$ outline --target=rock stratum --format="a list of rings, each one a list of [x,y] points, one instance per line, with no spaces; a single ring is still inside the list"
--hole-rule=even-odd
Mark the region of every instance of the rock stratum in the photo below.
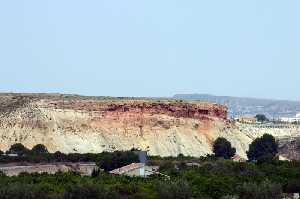
[[[249,143],[261,133],[254,133],[250,130],[240,128],[227,119],[227,107],[218,104],[203,102],[190,102],[168,99],[95,97],[88,97],[73,95],[51,94],[16,94],[6,93],[0,95],[0,150],[6,151],[12,144],[20,142],[30,149],[37,144],[44,144],[52,152],[59,151],[69,153],[93,153],[105,151],[124,150],[135,148],[149,151],[149,155],[174,156],[181,154],[195,156],[199,156],[212,153],[212,143],[218,137],[222,136],[229,140],[236,149],[239,156],[245,158]]]

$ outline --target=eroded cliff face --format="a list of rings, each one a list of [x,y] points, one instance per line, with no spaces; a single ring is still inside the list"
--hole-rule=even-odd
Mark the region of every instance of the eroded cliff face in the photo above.
[[[0,150],[5,151],[13,144],[19,142],[30,148],[37,144],[45,144],[50,152],[60,151],[68,153],[73,152],[81,153],[120,150],[128,150],[134,147],[149,151],[149,155],[174,156],[181,154],[195,156],[199,156],[212,153],[212,143],[218,137],[224,137],[229,140],[236,149],[239,156],[245,158],[249,143],[256,137],[251,136],[240,129],[227,119],[227,108],[221,105],[203,102],[189,102],[164,99],[126,98],[94,97],[87,97],[71,95],[49,94],[0,94]]]

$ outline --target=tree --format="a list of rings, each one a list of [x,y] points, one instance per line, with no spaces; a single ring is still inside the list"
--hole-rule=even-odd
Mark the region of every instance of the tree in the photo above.
[[[10,149],[7,151],[8,153],[13,154],[23,155],[29,152],[29,148],[28,150],[24,145],[20,143],[16,143],[16,144],[11,145]]]
[[[258,114],[255,116],[258,122],[262,122],[269,121],[267,117],[263,114]]]
[[[41,144],[38,144],[34,146],[31,151],[35,153],[48,153],[48,150],[45,145]]]
[[[54,156],[55,161],[59,162],[66,161],[67,157],[67,155],[59,151],[57,151],[53,154]]]
[[[249,147],[249,151],[247,151],[247,155],[249,160],[257,160],[261,158],[268,157],[273,158],[271,157],[275,157],[278,152],[278,145],[275,140],[275,139],[272,135],[266,134],[264,134],[261,138],[257,138],[251,143]]]
[[[230,142],[224,138],[222,137],[216,139],[213,145],[213,151],[216,157],[223,157],[225,159],[229,159],[235,155],[236,151],[236,149],[232,147]]]

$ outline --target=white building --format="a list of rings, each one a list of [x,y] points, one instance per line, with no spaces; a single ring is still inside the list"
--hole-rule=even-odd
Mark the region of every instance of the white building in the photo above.
[[[132,164],[124,166],[125,167],[118,168],[109,172],[109,173],[117,175],[121,175],[134,176],[146,177],[153,174],[157,173],[158,167],[156,166],[148,166],[143,163],[132,163]]]
[[[297,113],[295,117],[283,117],[279,119],[283,122],[292,123],[300,123],[300,113]]]

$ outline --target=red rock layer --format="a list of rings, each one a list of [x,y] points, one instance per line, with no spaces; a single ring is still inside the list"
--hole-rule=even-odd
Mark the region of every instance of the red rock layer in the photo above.
[[[162,114],[178,118],[185,118],[204,119],[207,117],[215,117],[223,119],[227,119],[227,108],[224,106],[218,104],[197,102],[193,103],[184,102],[170,101],[156,102],[152,100],[147,101],[145,100],[134,100],[106,101],[79,101],[60,101],[49,104],[55,108],[80,110],[89,111],[98,111],[104,114],[111,112],[124,113],[128,112],[131,113],[137,113],[154,115],[157,114]]]

